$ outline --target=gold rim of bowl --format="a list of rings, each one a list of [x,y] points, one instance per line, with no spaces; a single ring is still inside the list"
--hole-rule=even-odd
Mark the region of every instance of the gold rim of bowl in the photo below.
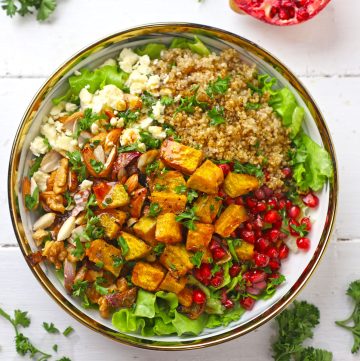
[[[168,342],[142,339],[141,335],[133,336],[117,333],[87,316],[78,308],[66,300],[50,281],[40,266],[33,267],[28,263],[31,270],[42,286],[59,305],[72,316],[86,326],[97,332],[121,343],[147,349],[160,350],[184,350],[195,349],[219,344],[236,338],[256,329],[280,313],[286,306],[290,304],[307,282],[318,265],[329,242],[334,223],[337,204],[338,184],[337,164],[334,148],[330,134],[322,115],[314,101],[303,85],[291,71],[275,57],[254,43],[240,36],[214,27],[188,23],[156,23],[127,29],[97,41],[76,54],[62,65],[45,83],[32,100],[25,113],[16,134],[11,153],[8,174],[8,200],[12,222],[16,237],[25,260],[32,251],[26,238],[20,216],[17,210],[17,202],[16,185],[20,155],[23,142],[34,115],[47,94],[72,67],[88,56],[113,44],[135,37],[148,35],[154,33],[172,33],[177,34],[187,32],[200,33],[204,35],[222,40],[241,47],[259,57],[279,71],[297,91],[304,101],[313,117],[322,139],[325,148],[330,154],[334,168],[334,180],[329,186],[329,203],[326,220],[319,244],[311,260],[302,274],[289,291],[277,302],[260,315],[230,331],[202,339],[189,341],[185,340]]]

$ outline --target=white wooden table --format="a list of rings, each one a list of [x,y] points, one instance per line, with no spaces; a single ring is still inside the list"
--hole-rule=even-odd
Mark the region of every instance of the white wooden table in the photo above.
[[[141,359],[150,360],[169,360],[169,354],[140,350],[115,343],[89,330],[75,321],[57,306],[34,279],[21,255],[12,230],[7,204],[7,167],[12,141],[22,115],[32,96],[52,71],[76,51],[94,40],[124,28],[145,23],[167,21],[182,21],[202,23],[219,27],[239,34],[261,45],[274,54],[293,70],[305,84],[315,98],[330,128],[337,151],[341,181],[341,189],[336,229],[324,260],[300,297],[315,303],[321,309],[321,324],[316,331],[313,344],[333,351],[335,360],[356,360],[350,353],[352,337],[334,325],[334,320],[341,319],[350,312],[351,305],[345,294],[348,282],[360,278],[359,260],[360,252],[360,191],[360,145],[359,107],[360,99],[360,22],[358,16],[360,12],[360,0],[335,0],[314,20],[300,26],[285,28],[272,27],[244,16],[237,15],[228,8],[227,0],[204,0],[201,4],[194,0],[140,0],[136,1],[114,0],[59,0],[59,6],[50,23],[40,24],[31,18],[9,20],[0,12],[0,231],[0,306],[8,310],[18,308],[30,311],[33,321],[28,333],[41,348],[49,351],[54,343],[59,344],[59,357],[65,355],[76,361],[119,360]],[[271,360],[270,341],[274,334],[272,322],[239,339],[213,348],[172,354],[172,360]],[[15,353],[11,326],[0,320],[0,360],[8,361],[22,359]],[[44,321],[53,322],[62,329],[71,324],[77,331],[69,338],[52,336],[44,333],[40,324]]]

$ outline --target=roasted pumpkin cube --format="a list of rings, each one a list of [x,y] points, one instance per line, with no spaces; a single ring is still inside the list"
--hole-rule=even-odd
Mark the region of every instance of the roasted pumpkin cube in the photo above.
[[[189,230],[187,235],[186,248],[189,251],[201,251],[207,248],[207,247],[211,240],[214,230],[214,226],[210,224],[205,224],[197,222],[195,224],[195,229],[193,230]]]
[[[153,263],[152,264],[144,262],[137,262],[133,268],[131,281],[135,285],[149,291],[153,291],[157,290],[165,275],[164,269],[160,265]]]
[[[185,287],[187,281],[186,277],[182,277],[179,279],[175,278],[169,271],[161,283],[159,287],[160,290],[162,290],[175,293],[176,294],[180,293]]]
[[[173,168],[182,172],[186,174],[192,174],[200,164],[203,158],[203,151],[199,150],[189,147],[177,142],[169,140],[165,140],[162,144],[160,151],[160,158],[162,159],[166,166]]]
[[[127,215],[125,212],[117,210],[110,210],[108,211],[103,211],[100,213],[96,215],[98,215],[101,226],[104,228],[106,237],[110,239],[112,239],[116,238],[122,226],[125,222],[127,217]]]
[[[244,241],[242,241],[240,245],[234,249],[239,259],[244,260],[252,260],[254,252],[254,245],[251,244]]]
[[[151,190],[153,191],[157,191],[159,190],[165,192],[176,193],[177,187],[181,186],[185,186],[186,184],[184,177],[180,172],[176,171],[167,171],[169,172],[162,173],[157,176],[153,181],[151,185]]]
[[[214,220],[221,206],[222,202],[221,198],[216,197],[218,196],[206,195],[202,195],[204,196],[199,197],[197,201],[194,204],[195,211],[195,215],[198,217],[200,222],[205,223],[213,223]]]
[[[233,172],[229,172],[225,179],[223,188],[227,195],[233,198],[246,194],[259,188],[259,182],[257,178],[253,176],[246,174],[238,174]]]
[[[155,237],[158,242],[167,243],[177,243],[182,241],[182,234],[181,225],[175,219],[175,214],[171,213],[166,213],[158,216],[156,226]]]
[[[90,247],[86,251],[86,255],[90,260],[96,264],[100,264],[106,270],[118,277],[122,267],[121,265],[116,265],[120,262],[116,262],[117,259],[121,258],[121,250],[109,244],[105,241],[101,239],[97,239],[90,243]]]
[[[152,248],[143,241],[131,234],[122,231],[121,233],[120,231],[120,237],[123,237],[129,248],[128,252],[124,255],[125,260],[128,261],[132,261],[141,258],[145,257],[151,250]]]
[[[186,250],[185,246],[181,244],[175,245],[167,244],[163,252],[160,257],[160,261],[175,277],[179,277],[183,276],[193,268],[193,265],[190,260],[190,254]]]
[[[143,216],[145,217],[140,218],[138,222],[133,226],[133,230],[136,235],[152,246],[156,245],[157,243],[155,239],[155,233],[156,225],[157,221],[156,218]]]
[[[215,232],[223,237],[229,237],[232,232],[242,223],[248,219],[247,213],[244,207],[239,205],[231,204],[221,213],[220,217],[216,220],[215,225]]]
[[[99,208],[104,209],[111,209],[121,207],[126,205],[130,203],[130,198],[127,192],[124,187],[121,183],[113,182],[101,182],[93,186],[93,190],[98,204]]]
[[[193,301],[193,294],[192,290],[188,287],[185,287],[181,292],[177,294],[178,299],[180,304],[186,307],[190,307],[192,305]]]
[[[210,160],[206,160],[190,177],[187,182],[187,187],[209,194],[217,194],[219,186],[223,181],[224,179],[222,170],[212,162]]]
[[[183,212],[186,207],[187,198],[185,195],[165,192],[153,192],[150,197],[151,202],[159,204],[161,210],[161,214],[168,213],[173,213],[177,214]]]

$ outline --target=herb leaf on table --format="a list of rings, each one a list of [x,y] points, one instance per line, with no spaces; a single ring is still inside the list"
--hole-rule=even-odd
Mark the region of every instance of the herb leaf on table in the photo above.
[[[36,9],[37,13],[36,17],[38,21],[43,21],[49,18],[49,16],[53,13],[56,8],[57,4],[57,0],[1,0],[1,6],[3,10],[5,10],[7,15],[11,17],[15,16],[17,13],[21,16],[26,16],[24,15],[32,14]]]

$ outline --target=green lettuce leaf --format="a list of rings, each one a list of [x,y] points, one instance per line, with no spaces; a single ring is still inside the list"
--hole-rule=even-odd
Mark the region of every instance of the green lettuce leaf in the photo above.
[[[213,328],[221,326],[226,326],[232,322],[238,320],[242,316],[245,311],[246,310],[239,305],[237,305],[232,309],[231,309],[220,315],[218,314],[213,314],[209,316],[206,325],[207,328]]]
[[[139,289],[137,297],[136,305],[134,313],[135,316],[141,317],[154,318],[155,314],[155,307],[156,295],[152,293]]]
[[[332,181],[333,173],[333,165],[330,156],[326,150],[315,142],[308,136],[302,132],[294,140],[296,147],[296,149],[292,157],[293,177],[301,191],[307,191],[311,189],[314,191],[319,191],[328,180]]]
[[[135,49],[135,54],[136,52],[139,56],[148,55],[152,60],[160,58],[161,51],[166,49],[166,47],[164,44],[158,43],[149,43],[144,46]]]
[[[191,320],[186,316],[175,311],[175,316],[172,322],[172,323],[176,330],[176,333],[180,336],[186,334],[198,335],[198,334],[202,332],[206,325],[207,321],[207,316],[204,314],[200,315],[200,317],[195,320]]]
[[[210,55],[210,51],[200,39],[195,35],[194,37],[194,41],[184,38],[174,38],[171,43],[169,49],[175,48],[189,49],[193,52],[198,54],[202,56],[206,56]]]

